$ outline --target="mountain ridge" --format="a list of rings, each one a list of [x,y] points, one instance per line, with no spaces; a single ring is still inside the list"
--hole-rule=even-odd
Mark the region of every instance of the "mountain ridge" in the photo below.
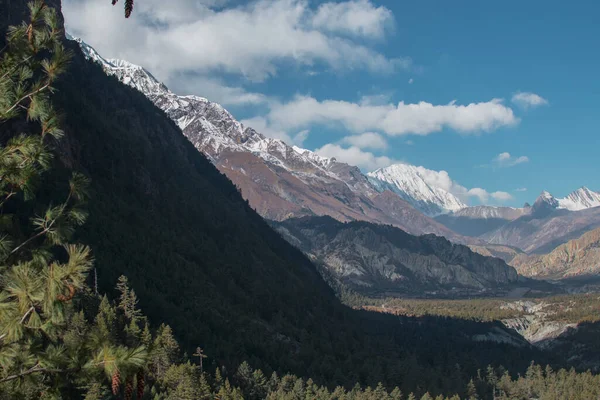
[[[478,240],[459,235],[418,211],[409,203],[396,194],[386,190],[378,190],[357,167],[338,162],[333,158],[322,157],[309,150],[289,146],[279,139],[268,138],[251,128],[244,126],[220,105],[198,96],[180,96],[173,93],[142,67],[126,62],[103,58],[90,46],[80,39],[75,39],[89,59],[101,65],[106,73],[135,88],[145,95],[174,121],[197,149],[202,152],[239,187],[243,195],[263,217],[274,220],[313,215],[329,215],[341,221],[362,220],[394,225],[413,234],[434,233],[460,243],[474,243]]]

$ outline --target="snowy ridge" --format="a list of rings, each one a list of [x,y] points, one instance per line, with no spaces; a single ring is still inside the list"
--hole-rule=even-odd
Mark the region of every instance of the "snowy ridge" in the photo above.
[[[340,174],[347,175],[349,170],[356,170],[360,174],[357,168],[343,163],[338,163],[335,159],[322,157],[309,150],[289,146],[281,140],[268,138],[236,120],[225,108],[202,97],[191,95],[180,96],[172,92],[142,67],[123,60],[103,58],[95,49],[80,39],[68,36],[79,44],[86,58],[100,64],[107,74],[115,76],[124,83],[140,91],[164,111],[180,128],[197,149],[203,152],[214,162],[223,152],[248,152],[260,157],[268,163],[271,168],[283,168],[307,184],[312,179],[325,183],[331,180],[341,181],[352,191],[360,190],[367,196],[378,193],[366,180],[363,176],[364,183],[359,185],[348,181]],[[356,176],[355,172],[348,175]]]
[[[572,211],[576,211],[600,206],[600,193],[592,191],[586,187],[581,187],[568,195],[567,197],[558,200],[559,204],[559,208],[567,209]]]
[[[401,164],[397,164],[382,168],[367,174],[371,182],[381,191],[388,189],[396,193],[427,215],[433,216],[463,209],[463,208],[468,207],[455,196],[442,188],[430,185],[426,180],[419,168],[411,165]]]
[[[592,191],[586,187],[582,187],[574,191],[564,198],[556,198],[547,191],[543,191],[537,199],[535,203],[539,205],[544,204],[549,208],[558,209],[565,209],[571,211],[578,211],[600,206],[600,193]]]

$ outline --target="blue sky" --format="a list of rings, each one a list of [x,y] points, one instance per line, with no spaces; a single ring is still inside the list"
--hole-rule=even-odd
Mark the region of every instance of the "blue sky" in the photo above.
[[[179,94],[197,94],[224,104],[238,119],[269,135],[359,166],[365,171],[395,162],[404,162],[449,173],[444,185],[473,204],[484,203],[521,206],[545,189],[560,197],[583,185],[600,191],[597,157],[600,98],[600,54],[598,50],[600,3],[586,0],[575,5],[556,1],[462,1],[342,1],[264,0],[249,2],[218,0],[172,0],[168,8],[159,0],[140,1],[131,20],[122,20],[122,11],[95,0],[63,0],[63,9],[69,30],[98,49],[104,56],[123,58],[146,67]]]

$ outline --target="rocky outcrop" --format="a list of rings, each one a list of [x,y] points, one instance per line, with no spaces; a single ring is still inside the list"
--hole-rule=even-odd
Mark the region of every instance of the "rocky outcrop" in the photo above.
[[[425,291],[465,288],[481,290],[511,283],[517,281],[517,272],[500,259],[486,257],[473,252],[466,246],[452,244],[444,238],[433,235],[413,236],[395,227],[361,222],[342,223],[327,217],[314,217],[289,220],[272,224],[286,239],[318,262],[322,264],[342,282],[364,292],[395,292],[411,294],[421,294]]]
[[[586,233],[577,239],[572,240],[556,248],[548,254],[544,255],[530,255],[522,254],[517,256],[510,262],[522,275],[540,278],[552,278],[556,279],[570,277],[585,275],[596,275],[600,273],[600,228],[599,228]]]

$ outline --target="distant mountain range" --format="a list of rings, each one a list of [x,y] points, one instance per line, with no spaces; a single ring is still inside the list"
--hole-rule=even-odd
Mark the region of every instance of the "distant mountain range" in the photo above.
[[[399,163],[364,175],[357,167],[339,162],[334,158],[322,157],[312,151],[289,145],[280,140],[266,137],[253,129],[242,124],[220,105],[198,96],[178,96],[143,68],[123,60],[105,59],[90,46],[76,39],[87,58],[99,63],[106,73],[137,89],[149,98],[175,122],[198,150],[203,152],[237,186],[253,208],[265,218],[277,221],[299,217],[328,215],[340,221],[359,220],[396,226],[413,235],[434,234],[445,237],[453,242],[467,244],[482,254],[511,259],[521,250],[530,253],[545,253],[566,242],[600,225],[600,194],[583,187],[563,198],[557,198],[544,191],[530,207],[527,203],[523,208],[480,206],[469,207],[447,190],[431,184],[426,178],[427,169]]]
[[[435,219],[450,229],[465,236],[477,237],[500,227],[522,216],[530,214],[530,207],[517,208],[507,207],[481,206],[475,206],[473,207],[467,207],[451,213],[436,216]]]
[[[572,201],[576,199],[587,199],[578,195],[589,193],[588,189],[582,187],[564,199],[556,199],[547,192],[543,192],[537,199],[528,213],[480,236],[479,237],[488,243],[515,246],[528,253],[544,254],[551,251],[558,246],[587,232],[600,226],[600,207],[583,208],[584,201]],[[572,207],[575,211],[568,210],[567,206]]]
[[[435,219],[450,229],[462,235],[476,237],[487,243],[484,250],[481,246],[472,247],[483,254],[499,256],[506,260],[510,260],[515,254],[505,248],[498,252],[498,248],[490,245],[508,246],[514,249],[517,248],[529,253],[546,253],[551,251],[556,247],[590,230],[600,226],[600,194],[584,187],[574,191],[564,198],[556,198],[547,191],[543,191],[538,197],[532,206],[528,204],[521,208],[483,206],[469,207],[447,214],[436,216]]]

